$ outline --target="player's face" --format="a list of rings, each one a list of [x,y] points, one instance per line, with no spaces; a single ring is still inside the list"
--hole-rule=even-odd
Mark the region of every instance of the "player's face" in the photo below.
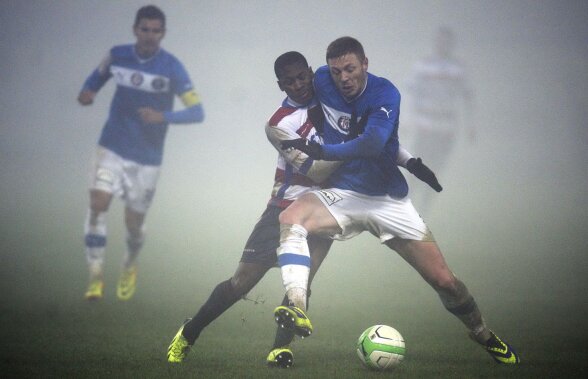
[[[308,104],[314,95],[314,91],[312,82],[313,78],[313,73],[312,68],[307,66],[302,63],[294,63],[283,68],[278,81],[279,88],[283,91],[293,100],[299,104]]]
[[[136,46],[137,53],[143,57],[148,57],[153,55],[158,51],[162,39],[163,39],[165,32],[162,21],[157,19],[150,19],[142,18],[134,28],[134,33],[137,39]]]
[[[327,61],[332,79],[333,79],[338,90],[346,99],[351,100],[360,94],[364,89],[367,79],[367,74],[368,62],[367,57],[361,61],[354,52],[336,58],[332,58]]]

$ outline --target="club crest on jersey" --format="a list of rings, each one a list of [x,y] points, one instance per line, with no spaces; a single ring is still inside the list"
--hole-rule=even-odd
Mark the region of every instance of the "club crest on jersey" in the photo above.
[[[334,192],[326,190],[319,190],[318,192],[323,198],[329,206],[341,200],[342,200],[342,198]]]
[[[142,74],[138,72],[134,72],[131,76],[131,82],[134,86],[138,87],[143,83],[144,79]]]
[[[152,88],[157,91],[160,91],[165,88],[166,84],[166,83],[164,79],[165,78],[157,77],[153,79],[151,83]]]
[[[337,122],[338,128],[343,131],[349,131],[350,125],[350,117],[344,115],[340,117],[339,118]]]

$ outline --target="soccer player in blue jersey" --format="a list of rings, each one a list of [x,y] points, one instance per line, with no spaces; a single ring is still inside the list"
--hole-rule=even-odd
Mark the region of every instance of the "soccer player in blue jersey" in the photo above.
[[[144,6],[137,11],[133,29],[137,41],[133,44],[114,46],[105,58],[86,80],[78,96],[78,102],[85,106],[92,104],[97,93],[111,77],[117,86],[110,107],[110,111],[99,140],[90,189],[90,205],[84,226],[87,263],[89,268],[89,284],[84,297],[90,301],[103,298],[103,264],[107,239],[106,215],[113,196],[120,196],[125,201],[125,222],[127,230],[127,246],[117,287],[117,295],[120,300],[129,300],[136,290],[137,258],[144,241],[144,220],[154,195],[162,161],[164,142],[169,124],[198,123],[204,120],[203,108],[186,70],[177,58],[159,46],[165,34],[166,20],[164,13],[156,6]],[[174,96],[179,96],[186,108],[173,111]]]
[[[368,73],[368,60],[359,41],[350,37],[342,37],[332,42],[327,49],[327,65],[318,69],[315,75],[315,89],[325,114],[324,145],[300,139],[283,142],[282,147],[286,149],[295,148],[315,159],[344,161],[343,165],[329,177],[329,187],[305,194],[292,203],[280,216],[281,232],[281,245],[277,252],[283,280],[291,305],[277,307],[275,311],[276,322],[297,332],[313,329],[305,313],[308,264],[308,248],[306,240],[309,233],[329,236],[343,241],[367,230],[408,262],[436,291],[446,309],[460,319],[468,329],[471,337],[483,347],[498,363],[519,364],[519,357],[510,345],[502,341],[487,327],[476,302],[465,285],[449,268],[431,232],[411,203],[405,178],[397,167],[388,164],[385,158],[398,150],[398,127],[400,95],[395,86],[387,80]],[[342,144],[348,131],[349,120],[359,115],[367,115],[365,130],[358,138]]]

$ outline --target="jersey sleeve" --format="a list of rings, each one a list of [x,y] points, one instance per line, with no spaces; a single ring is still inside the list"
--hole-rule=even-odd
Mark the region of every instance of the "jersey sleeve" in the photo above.
[[[97,68],[95,69],[85,81],[83,85],[82,90],[88,90],[94,92],[98,92],[111,77],[110,66],[112,62],[112,52],[110,51],[102,61],[101,61]]]
[[[194,105],[200,104],[201,101],[199,96],[194,89],[192,82],[186,70],[183,65],[179,60],[175,59],[172,78],[172,88],[174,92],[182,101],[185,107],[190,107]]]
[[[269,141],[283,158],[301,173],[316,183],[320,183],[327,179],[343,162],[316,161],[301,151],[294,149],[283,150],[280,145],[282,141],[300,138],[292,129],[285,127],[279,123],[276,125],[272,125],[268,122],[265,126],[266,135]]]
[[[172,89],[182,102],[185,108],[181,110],[164,112],[164,117],[167,122],[178,124],[196,123],[204,121],[204,110],[202,106],[200,97],[194,89],[189,75],[180,61],[175,58],[174,62],[172,78]]]

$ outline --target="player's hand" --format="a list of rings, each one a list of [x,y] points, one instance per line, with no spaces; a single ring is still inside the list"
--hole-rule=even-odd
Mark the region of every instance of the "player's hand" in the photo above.
[[[357,122],[357,116],[355,112],[352,113],[351,116],[348,134],[344,137],[344,142],[347,142],[356,138],[363,133],[368,120],[369,112],[369,108],[362,116],[359,122]]]
[[[95,92],[88,90],[82,90],[79,94],[77,100],[80,104],[86,106],[86,105],[90,105],[92,104],[96,94]]]
[[[162,112],[157,111],[152,108],[146,107],[142,107],[144,108],[139,108],[137,112],[139,116],[144,123],[151,124],[160,124],[165,122],[164,117]]]
[[[408,171],[415,175],[419,179],[426,183],[430,186],[437,192],[441,192],[443,188],[439,183],[434,173],[423,163],[421,158],[410,158],[407,163],[407,167]]]
[[[297,138],[299,139],[287,140],[281,142],[281,147],[284,151],[289,148],[293,148],[299,150],[303,152],[313,159],[317,160],[321,160],[323,155],[322,146],[314,141],[310,141],[304,138]]]

